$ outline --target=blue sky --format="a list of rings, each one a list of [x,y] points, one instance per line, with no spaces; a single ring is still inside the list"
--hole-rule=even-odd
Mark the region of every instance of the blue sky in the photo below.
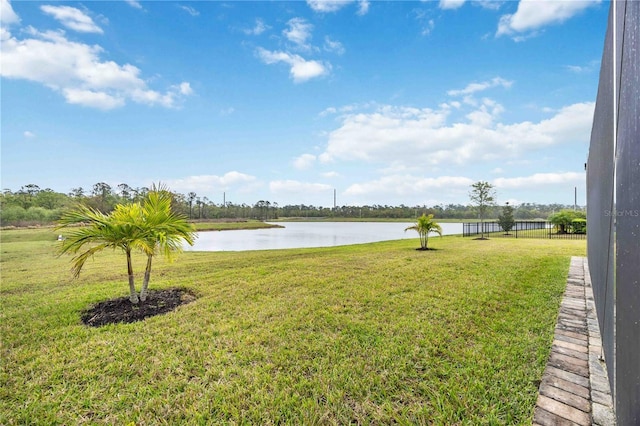
[[[284,204],[332,205],[335,188],[339,205],[389,204],[400,205],[467,204],[470,184],[483,179],[496,186],[498,201],[572,204],[578,186],[578,204],[584,204],[585,170],[609,2],[565,0],[384,2],[368,1],[223,2],[125,1],[46,2],[1,0],[1,121],[2,187],[14,190],[31,183],[65,193],[78,186],[88,189],[97,182],[143,187],[160,181],[182,194],[192,191],[216,203],[228,202],[253,204],[261,199]]]

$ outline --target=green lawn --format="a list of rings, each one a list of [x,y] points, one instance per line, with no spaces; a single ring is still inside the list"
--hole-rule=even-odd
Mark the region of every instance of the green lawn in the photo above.
[[[585,255],[585,241],[491,239],[483,242],[459,237],[430,238],[431,252],[416,251],[417,239],[333,248],[235,253],[182,253],[173,264],[157,261],[151,280],[151,288],[187,287],[200,297],[171,313],[136,323],[90,328],[80,324],[79,312],[96,302],[128,294],[125,257],[118,252],[104,252],[88,263],[78,281],[71,279],[69,257],[57,257],[54,230],[1,231],[1,357],[0,424],[136,424],[140,425],[175,424],[529,424],[550,345],[571,255]],[[145,258],[135,257],[136,271],[142,273]]]

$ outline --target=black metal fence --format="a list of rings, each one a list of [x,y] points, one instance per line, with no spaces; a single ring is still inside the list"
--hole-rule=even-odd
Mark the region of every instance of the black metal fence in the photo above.
[[[481,223],[463,223],[463,237],[479,236],[483,234],[488,237],[493,238],[534,238],[557,239],[586,239],[586,233],[566,232],[559,232],[558,228],[549,222],[543,221],[516,221],[513,227],[509,232],[505,232],[498,222],[489,221]]]

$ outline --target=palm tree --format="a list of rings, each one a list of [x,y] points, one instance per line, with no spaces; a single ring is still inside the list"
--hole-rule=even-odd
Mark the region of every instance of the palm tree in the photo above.
[[[86,261],[95,254],[107,248],[120,249],[125,252],[127,260],[127,269],[130,293],[130,301],[136,305],[139,300],[135,288],[131,254],[134,249],[140,247],[144,240],[145,233],[140,225],[142,221],[142,208],[138,203],[127,205],[117,205],[113,212],[107,215],[97,210],[81,205],[63,215],[56,229],[64,228],[82,223],[84,226],[72,228],[66,235],[60,250],[61,254],[66,253],[78,254],[72,260],[74,277],[78,277]],[[82,253],[77,253],[86,248]]]
[[[433,220],[433,214],[428,215],[424,214],[418,218],[416,224],[408,227],[405,229],[405,233],[408,230],[414,230],[419,233],[421,246],[421,250],[427,250],[428,238],[430,233],[432,232],[436,233],[441,236],[442,234],[442,229],[440,225]]]
[[[173,253],[182,251],[182,240],[193,246],[196,235],[193,225],[188,223],[186,216],[174,213],[171,209],[172,194],[162,185],[154,186],[143,203],[142,208],[146,231],[145,242],[139,246],[147,256],[147,262],[142,286],[139,299],[144,302],[147,297],[148,284],[150,279],[153,256],[161,251],[170,261]]]
[[[146,300],[153,256],[158,252],[162,252],[169,257],[174,252],[181,250],[181,241],[183,240],[192,245],[195,238],[194,227],[186,222],[186,217],[172,213],[171,207],[171,193],[163,187],[155,187],[146,194],[143,204],[137,203],[125,205],[120,204],[108,215],[82,205],[64,214],[59,223],[57,230],[81,223],[85,226],[70,228],[62,245],[60,252],[78,254],[72,259],[74,276],[78,277],[87,259],[106,248],[122,249],[126,255],[130,294],[130,301],[135,304]],[[131,256],[132,250],[140,250],[147,255],[147,263],[140,296],[136,292]]]

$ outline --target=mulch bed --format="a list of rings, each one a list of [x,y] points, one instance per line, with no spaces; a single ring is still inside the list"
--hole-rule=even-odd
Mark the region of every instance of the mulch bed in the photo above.
[[[189,303],[196,299],[194,294],[185,289],[177,288],[162,290],[150,290],[146,300],[137,304],[132,304],[127,296],[109,300],[97,303],[81,314],[81,319],[84,324],[89,326],[96,327],[102,326],[107,324],[126,323],[130,323],[143,320],[148,317],[166,313],[171,311],[181,305]]]

